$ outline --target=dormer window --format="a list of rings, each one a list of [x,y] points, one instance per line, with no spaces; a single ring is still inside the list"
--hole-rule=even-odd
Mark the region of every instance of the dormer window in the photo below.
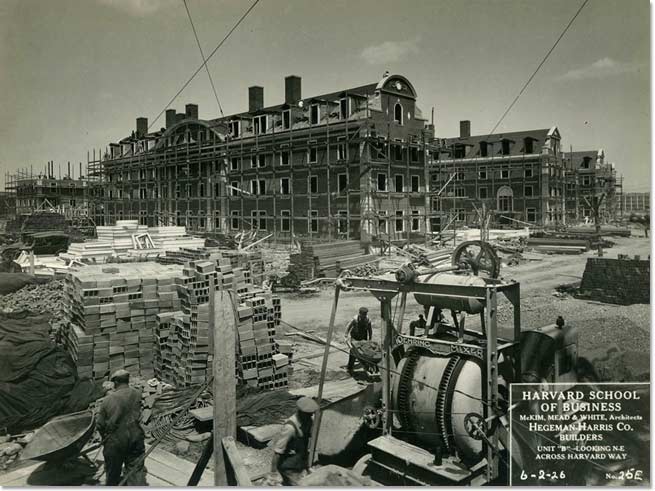
[[[240,133],[240,121],[232,121],[229,123],[229,127],[230,135],[233,137],[239,137]]]
[[[394,121],[402,126],[403,122],[403,109],[401,104],[400,103],[396,103],[394,107]]]
[[[583,163],[582,164],[582,168],[585,169],[590,169],[591,158],[589,157],[584,157]]]
[[[253,121],[254,135],[262,134],[266,133],[267,129],[267,115],[262,115],[254,117]]]
[[[310,124],[313,125],[318,125],[320,121],[320,108],[318,104],[312,104],[310,108]]]
[[[480,156],[483,157],[487,157],[488,155],[488,146],[487,142],[482,141],[479,145],[480,145]]]
[[[340,119],[343,120],[348,119],[350,115],[349,106],[349,100],[347,97],[343,97],[345,98],[340,99]]]
[[[287,109],[282,112],[282,125],[283,129],[287,130],[291,128],[291,119],[290,110]]]
[[[508,140],[503,140],[502,143],[502,154],[505,155],[509,155],[510,153],[510,141]]]
[[[533,139],[528,137],[524,139],[524,145],[525,153],[528,154],[532,154],[534,151],[534,141]]]

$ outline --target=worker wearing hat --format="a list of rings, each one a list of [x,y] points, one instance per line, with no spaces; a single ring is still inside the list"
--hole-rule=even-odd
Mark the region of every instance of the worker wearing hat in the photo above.
[[[282,477],[283,486],[296,486],[310,465],[308,452],[314,413],[320,408],[313,398],[303,397],[297,401],[297,412],[286,421],[276,438],[271,443],[274,453],[272,463],[272,472],[278,471]]]
[[[120,483],[124,465],[127,486],[146,486],[144,461],[145,445],[145,435],[140,425],[142,392],[129,386],[130,373],[122,369],[113,373],[110,378],[116,388],[103,399],[97,418],[97,426],[103,441],[103,453],[105,461],[106,481],[107,486],[115,486]]]
[[[360,307],[359,314],[352,319],[347,328],[344,337],[346,341],[349,339],[355,341],[363,341],[372,339],[372,325],[370,320],[368,317],[368,309],[365,307]],[[348,372],[352,374],[356,357],[351,349],[347,367]]]

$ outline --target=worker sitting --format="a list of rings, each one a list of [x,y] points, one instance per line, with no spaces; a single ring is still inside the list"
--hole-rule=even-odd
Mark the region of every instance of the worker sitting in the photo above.
[[[140,425],[142,392],[129,386],[130,373],[125,370],[118,370],[109,378],[115,385],[115,390],[107,395],[100,406],[97,422],[97,427],[101,435],[104,447],[103,452],[105,463],[107,486],[116,486],[120,484],[124,464],[126,473],[124,482],[128,486],[148,486],[145,478],[146,470],[144,466],[145,444],[145,434]]]
[[[423,330],[423,335],[427,335],[426,328],[427,324],[425,319],[424,318],[423,314],[419,314],[419,318],[416,320],[410,322],[409,327],[409,335],[411,336],[415,336],[416,334],[416,329],[418,328]]]
[[[345,342],[351,341],[366,341],[372,339],[372,325],[370,320],[368,317],[368,309],[365,307],[360,307],[358,316],[353,318],[347,327],[344,337]],[[349,354],[347,369],[351,375],[354,368],[354,364],[357,358],[351,347]]]
[[[313,415],[319,408],[318,404],[312,399],[308,397],[303,397],[298,400],[296,413],[284,423],[280,432],[271,444],[274,451],[271,468],[272,472],[279,472],[284,486],[292,486],[297,485],[311,464],[308,452],[313,420]]]

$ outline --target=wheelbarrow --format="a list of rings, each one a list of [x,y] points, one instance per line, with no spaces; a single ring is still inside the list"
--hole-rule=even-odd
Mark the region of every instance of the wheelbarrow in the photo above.
[[[379,342],[369,340],[359,341],[349,339],[345,340],[351,354],[358,360],[369,375],[370,377],[379,374],[378,365],[381,361],[383,356]]]
[[[95,427],[95,418],[91,411],[88,410],[64,415],[54,418],[36,431],[32,439],[21,452],[20,460],[35,460],[49,462],[62,462],[80,456],[86,457],[87,453],[99,448],[100,444],[94,445],[84,448],[93,435]]]

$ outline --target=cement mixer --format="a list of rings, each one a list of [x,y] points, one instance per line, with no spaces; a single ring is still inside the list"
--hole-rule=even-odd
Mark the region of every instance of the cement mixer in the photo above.
[[[577,336],[573,328],[559,324],[521,333],[519,283],[473,275],[470,271],[418,274],[409,266],[396,273],[374,278],[359,278],[345,275],[337,281],[334,310],[341,290],[368,290],[380,301],[383,321],[382,398],[375,411],[368,407],[363,418],[371,427],[377,426],[382,435],[368,442],[369,453],[354,467],[380,483],[395,485],[468,485],[503,484],[508,473],[509,451],[507,413],[509,409],[509,384],[519,382],[574,382],[574,367],[577,354]],[[424,334],[411,336],[404,333],[402,321],[409,294],[426,310],[427,326]],[[508,300],[513,314],[511,326],[499,326],[497,316],[500,296]],[[392,301],[399,295],[399,312],[392,316]]]

